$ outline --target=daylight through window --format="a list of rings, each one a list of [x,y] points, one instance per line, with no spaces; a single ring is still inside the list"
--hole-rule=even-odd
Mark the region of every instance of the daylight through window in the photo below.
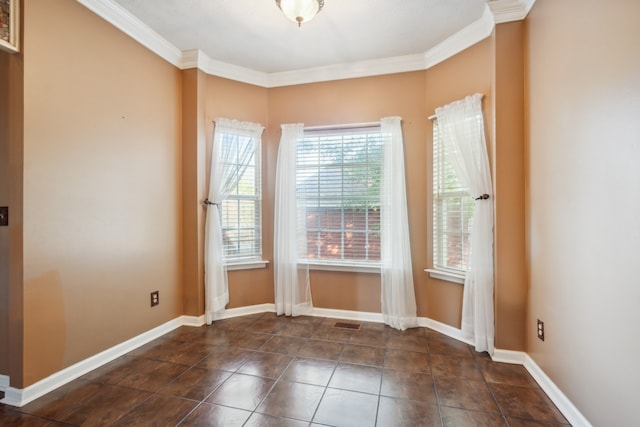
[[[304,140],[297,145],[296,162],[296,177],[297,197],[301,205],[300,211],[306,218],[306,253],[301,253],[300,257],[314,263],[380,265],[380,213],[381,197],[380,193],[383,152],[383,143],[379,126],[362,128],[319,130],[305,130]]]
[[[433,259],[434,268],[464,274],[467,270],[470,251],[469,239],[471,230],[471,220],[476,202],[468,195],[467,187],[462,184],[458,178],[451,162],[450,155],[439,134],[438,122],[434,119],[433,124]]]
[[[230,168],[229,180],[235,184],[222,204],[222,224],[224,251],[228,262],[256,259],[260,259],[262,255],[261,230],[261,157],[259,140],[247,136],[229,135],[222,135],[222,149],[225,153],[225,159],[224,168]]]

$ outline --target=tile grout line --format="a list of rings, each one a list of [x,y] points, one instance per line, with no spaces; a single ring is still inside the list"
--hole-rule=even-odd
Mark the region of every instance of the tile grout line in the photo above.
[[[251,412],[251,414],[243,424],[244,426],[254,414],[266,415],[256,411],[262,404],[270,394],[289,368],[298,358],[298,354],[301,349],[311,340],[313,333],[308,337],[304,337],[305,341],[305,344],[299,348],[295,355],[292,356],[290,361],[277,378],[261,400]],[[274,337],[277,336],[283,337],[302,338],[302,337],[289,336],[285,335],[280,335],[277,328],[274,333],[270,334],[271,336],[260,348]],[[305,420],[300,420],[295,418],[283,417],[278,417],[281,418],[292,419],[301,421],[306,422]],[[317,325],[313,330],[317,329]],[[276,354],[282,354],[281,352]],[[312,422],[309,420],[309,424]],[[271,416],[273,415],[265,414]],[[286,354],[288,356],[290,355]]]
[[[504,421],[506,426],[509,427],[510,424],[506,415],[493,390],[490,386],[488,382],[483,369],[481,365],[477,359],[475,355],[473,355],[474,361],[480,372],[484,383],[490,394],[499,411],[501,416]]]
[[[117,418],[112,422],[117,423],[129,416],[155,396],[174,398],[178,400],[194,402],[195,406],[185,415],[177,421],[175,425],[182,425],[204,404],[210,404],[206,400],[219,390],[234,375],[240,375],[240,371],[258,354],[276,354],[284,356],[290,359],[281,358],[286,361],[276,378],[271,378],[260,375],[264,371],[259,369],[257,373],[241,373],[244,375],[273,380],[273,383],[251,412],[242,408],[220,404],[213,404],[210,406],[217,406],[245,411],[249,414],[245,424],[256,414],[264,415],[257,410],[264,402],[279,382],[291,382],[283,378],[285,374],[297,361],[305,359],[326,361],[331,362],[333,366],[318,401],[310,421],[301,420],[297,418],[284,417],[266,414],[264,416],[303,421],[308,424],[313,423],[313,419],[318,415],[321,403],[326,396],[332,380],[336,377],[337,369],[340,365],[371,366],[363,362],[368,362],[367,352],[362,353],[354,352],[347,353],[350,347],[359,347],[372,349],[379,348],[375,345],[351,342],[358,333],[350,333],[346,341],[337,341],[333,339],[321,339],[313,338],[316,333],[320,336],[345,339],[343,334],[327,335],[325,329],[330,330],[330,325],[326,321],[314,323],[299,322],[295,324],[304,326],[304,328],[297,326],[291,328],[291,332],[298,332],[302,329],[306,329],[310,336],[280,335],[279,331],[285,329],[285,322],[273,326],[270,333],[250,330],[253,326],[260,327],[260,322],[268,318],[263,314],[245,321],[229,323],[224,327],[215,327],[218,331],[228,333],[226,340],[223,334],[218,336],[221,340],[219,344],[210,344],[205,341],[214,337],[208,334],[179,334],[174,336],[183,338],[179,340],[172,338],[158,337],[157,346],[151,346],[146,354],[153,357],[145,357],[141,355],[122,355],[130,361],[137,359],[141,361],[146,360],[184,366],[185,370],[164,384],[160,381],[156,381],[146,384],[128,380],[127,384],[144,387],[152,386],[157,383],[162,384],[153,391],[145,390],[127,385],[120,384],[136,372],[126,376],[118,375],[119,366],[126,361],[121,361],[118,365],[95,375],[93,379],[87,379],[79,378],[82,384],[96,384],[91,389],[96,388],[95,393],[87,393],[79,400],[72,403],[66,402],[71,405],[63,410],[61,415],[54,418],[41,416],[31,413],[17,411],[13,412],[52,422],[62,422],[58,418],[62,418],[90,404],[94,400],[93,394],[98,398],[104,392],[109,391],[100,387],[112,387],[131,390],[142,393],[149,393],[141,401],[122,412],[117,412]],[[475,352],[467,344],[466,349],[471,355],[473,369],[477,369],[485,388],[489,391],[492,400],[497,407],[500,417],[506,426],[510,425],[505,410],[498,400],[497,395],[492,388],[491,385],[502,384],[527,389],[534,388],[512,383],[510,375],[516,375],[514,379],[520,379],[517,375],[508,371],[503,371],[499,369],[494,373],[494,367],[492,361]],[[229,375],[207,393],[208,387],[203,382],[201,390],[205,392],[203,399],[195,399],[184,397],[189,394],[176,391],[176,393],[163,394],[161,393],[190,372],[196,373],[199,368],[223,372]],[[430,370],[433,390],[435,395],[435,401],[440,421],[440,425],[444,425],[444,418],[443,408],[456,408],[467,411],[471,414],[475,413],[479,414],[493,412],[487,409],[468,409],[463,406],[444,406],[440,394],[437,384],[438,377],[444,379],[448,378],[473,381],[476,377],[467,377],[468,371],[461,372],[455,371],[450,373],[448,369],[440,375],[435,376],[432,346],[441,343],[437,336],[432,336],[428,334],[424,334],[426,346],[426,354],[428,358],[428,366]],[[199,367],[198,365],[213,354],[216,347],[221,348],[237,349],[245,352],[244,357],[233,370],[226,370],[213,368]],[[383,349],[380,382],[378,387],[375,423],[380,422],[378,417],[380,412],[385,366],[386,362],[390,360],[389,351],[415,351],[400,342],[396,343],[401,347],[388,347],[394,335],[385,330],[375,331],[384,335],[384,345]],[[300,351],[309,343],[314,341],[340,344],[341,348],[335,359],[326,359],[316,356],[299,356]],[[171,341],[187,343],[192,342],[207,348],[194,347],[197,356],[202,350],[206,350],[206,354],[194,362],[189,364],[176,362],[172,360],[190,360],[190,357],[177,359],[178,351],[173,345],[165,347],[163,343],[170,343]],[[275,337],[298,339],[300,345],[294,353],[281,353],[277,351],[267,351],[262,348]],[[442,347],[437,354],[447,360],[460,357],[457,353],[457,347],[449,349]],[[534,417],[535,413],[524,417],[515,416],[513,419],[535,421],[541,420]],[[269,362],[263,366],[265,369],[274,371],[279,365]],[[65,399],[69,392],[65,393],[52,399],[56,401]],[[405,368],[412,372],[420,368],[414,365]],[[340,360],[347,355],[357,362]],[[237,339],[230,344],[228,340],[237,335]],[[106,382],[111,379],[117,381],[116,383]],[[238,345],[246,345],[251,347],[235,347]],[[152,374],[158,372],[157,368],[154,368]],[[345,388],[335,388],[341,390],[350,390]],[[498,382],[488,381],[492,378]],[[374,394],[360,391],[358,393]],[[193,387],[188,390],[196,391]],[[275,349],[282,349],[276,345]],[[257,335],[264,336],[258,339]],[[281,347],[285,350],[290,347]],[[395,368],[402,371],[404,368]],[[326,352],[320,352],[322,356]],[[555,407],[552,401],[551,406]],[[243,356],[238,353],[238,357]],[[457,367],[452,365],[452,369]],[[543,392],[545,397],[549,397]],[[290,381],[296,383],[299,381]],[[319,385],[308,383],[310,385]],[[264,339],[263,343],[259,342]],[[219,380],[215,379],[211,382]],[[355,392],[359,390],[351,390]]]
[[[380,383],[378,389],[378,401],[376,409],[376,414],[374,426],[378,426],[378,417],[379,415],[382,396],[382,388],[384,376],[384,368],[386,360],[388,347],[387,346],[389,341],[389,337],[388,333],[384,332],[385,334],[385,341],[384,346],[383,359],[381,368]]]
[[[440,425],[444,427],[444,417],[442,413],[439,396],[438,389],[436,385],[436,379],[433,368],[431,349],[429,343],[429,337],[425,334],[426,339],[427,343],[427,354],[429,361],[429,367],[432,379],[432,381],[436,402],[436,407],[438,412],[438,416],[440,421]]]
[[[339,355],[337,357],[336,364],[333,369],[331,376],[329,378],[317,405],[311,418],[309,421],[310,424],[314,423],[314,419],[316,416],[321,403],[325,396],[331,382],[340,363],[340,359],[346,348],[346,341],[343,345]]]
[[[207,399],[213,394],[235,374],[243,366],[248,362],[249,358],[247,358],[233,371],[228,371],[220,369],[214,369],[217,371],[226,372],[230,374],[227,378],[215,387],[201,400],[196,400],[175,396],[177,398],[197,402],[196,406],[193,408],[175,424],[176,427],[185,422],[186,419],[190,416],[200,407],[205,404]],[[211,355],[214,351],[209,351],[208,353],[193,364],[181,374],[155,392],[145,400],[147,400],[154,395],[158,395],[160,391],[168,387],[189,371],[200,366],[197,365]],[[253,350],[236,347],[229,345],[207,345],[210,347],[222,347],[237,348],[255,353]],[[242,410],[241,408],[237,408],[224,405],[216,405],[219,406]],[[207,325],[204,327],[212,327],[216,325],[213,323],[211,325]],[[240,330],[230,329],[233,331],[238,331]]]
[[[247,419],[243,424],[244,426],[249,420],[255,413],[262,414],[256,411],[265,400],[268,397],[275,387],[279,380],[290,366],[295,358],[294,356],[280,374],[274,381],[267,392],[264,395],[253,409]],[[278,334],[278,330],[277,327],[274,333],[267,334],[272,336],[266,340],[258,349],[259,350],[261,348],[275,336],[282,336]],[[247,363],[245,362],[242,366],[238,368],[238,370]],[[264,315],[258,318],[257,320],[261,319]],[[235,373],[233,374],[237,373],[237,369]]]
[[[206,399],[218,390],[233,374],[232,372],[226,379],[219,384],[209,393],[201,400],[196,400],[175,396],[177,398],[197,402],[197,404],[175,424],[176,427],[183,423],[186,419],[205,403]],[[168,387],[175,382],[189,371],[193,369],[198,367],[198,364],[208,357],[214,351],[209,351],[208,353],[193,364],[186,370],[181,374],[152,394],[148,397],[145,401],[149,399],[155,395],[159,395],[159,392]],[[212,325],[206,325],[207,328],[213,326],[213,322]],[[229,372],[222,370],[216,369],[216,370],[224,372]],[[216,347],[216,345],[212,345],[209,347]],[[126,418],[124,416],[118,419]]]

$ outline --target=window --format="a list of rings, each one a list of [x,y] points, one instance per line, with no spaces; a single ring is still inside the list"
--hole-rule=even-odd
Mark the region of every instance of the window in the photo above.
[[[230,135],[223,135],[221,148],[225,154],[225,169],[230,168],[229,180],[234,184],[222,204],[222,226],[224,251],[227,262],[232,263],[260,259],[262,255],[261,224],[261,159],[260,140],[248,136]]]
[[[433,265],[435,269],[463,275],[467,271],[470,248],[469,241],[471,223],[475,202],[468,194],[467,189],[459,180],[450,159],[450,155],[439,134],[438,122],[434,120],[433,125]]]
[[[301,258],[315,264],[379,266],[380,260],[380,213],[381,197],[380,193],[383,151],[383,142],[379,125],[375,127],[305,131],[304,140],[297,145],[296,160],[296,179],[297,197],[301,202],[301,210],[306,217],[306,253],[300,254]]]

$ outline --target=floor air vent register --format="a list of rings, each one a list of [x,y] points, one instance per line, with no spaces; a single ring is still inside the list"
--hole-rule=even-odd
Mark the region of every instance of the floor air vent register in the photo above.
[[[344,322],[336,322],[333,327],[336,328],[340,329],[344,329],[358,331],[362,328],[360,324]]]

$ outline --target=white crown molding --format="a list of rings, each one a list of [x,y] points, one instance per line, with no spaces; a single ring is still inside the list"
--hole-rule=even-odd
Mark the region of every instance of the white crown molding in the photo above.
[[[369,60],[338,64],[314,68],[293,70],[289,71],[272,73],[268,74],[268,87],[277,87],[318,82],[364,77],[387,74],[415,71],[425,69],[425,63],[423,54],[410,55],[393,57],[373,60]]]
[[[268,87],[268,75],[265,73],[227,63],[221,61],[213,60],[200,50],[183,51],[182,59],[178,68],[184,69],[197,68],[208,74],[259,86]]]
[[[443,61],[486,38],[490,36],[495,26],[493,15],[489,7],[485,6],[483,14],[478,20],[454,34],[425,53],[349,63],[339,64],[329,66],[275,73],[268,74],[268,87],[275,87],[361,77],[425,70]]]
[[[204,66],[204,60],[206,55],[197,49],[192,50],[182,51],[182,56],[180,62],[178,66],[181,69],[200,68],[201,70]]]
[[[488,4],[495,18],[496,24],[522,20],[525,19],[535,2],[535,0],[490,0]]]
[[[111,24],[143,45],[156,54],[175,66],[179,66],[182,59],[182,52],[176,47],[129,12],[114,1],[110,0],[75,0]]]
[[[496,24],[525,18],[536,0],[493,0],[488,3],[482,16],[476,21],[423,54],[419,54],[340,64],[313,68],[271,73],[266,73],[220,61],[209,57],[199,50],[181,51],[113,0],[75,0],[80,3],[173,65],[181,69],[198,68],[209,74],[267,88],[334,80],[415,71],[427,69],[445,60],[489,36]]]
[[[428,69],[441,62],[461,52],[471,46],[490,36],[495,26],[493,14],[487,5],[483,13],[479,19],[448,38],[428,51],[424,55],[425,61],[425,65],[424,69]]]
[[[258,86],[264,87],[268,87],[268,74],[266,73],[235,65],[210,58],[200,51],[201,58],[198,62],[202,64],[199,68],[206,73],[212,75]]]

